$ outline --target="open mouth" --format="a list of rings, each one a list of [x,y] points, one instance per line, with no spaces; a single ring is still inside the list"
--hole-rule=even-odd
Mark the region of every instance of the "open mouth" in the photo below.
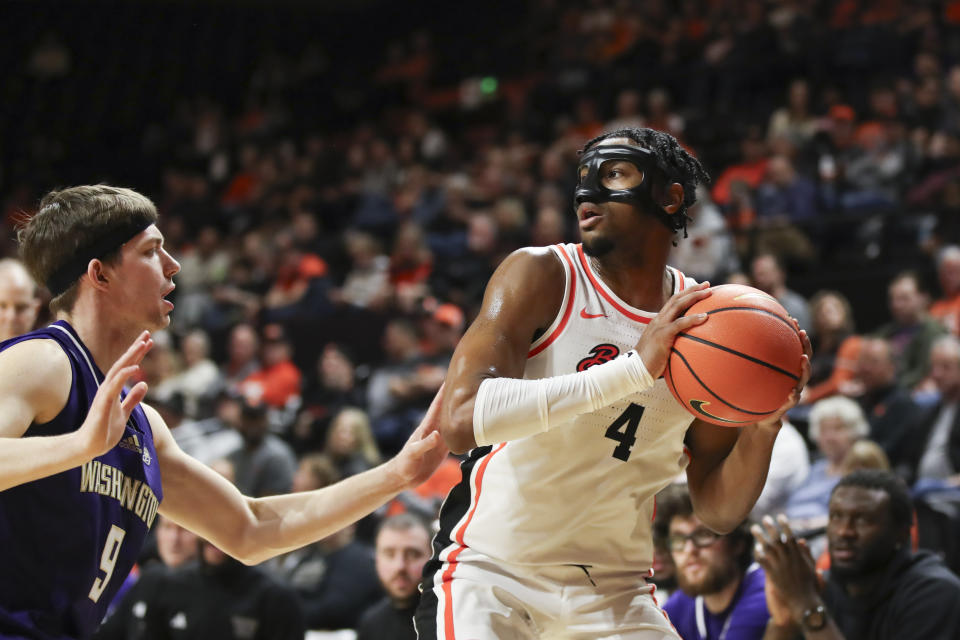
[[[581,222],[588,220],[592,218],[602,216],[601,212],[593,206],[588,204],[585,204],[580,207],[578,211],[578,216]]]

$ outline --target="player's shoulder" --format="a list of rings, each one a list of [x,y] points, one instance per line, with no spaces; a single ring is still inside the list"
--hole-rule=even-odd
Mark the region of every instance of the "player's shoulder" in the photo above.
[[[37,338],[22,341],[12,345],[0,352],[0,384],[11,384],[24,388],[36,387],[40,388],[55,385],[62,380],[68,383],[72,380],[72,373],[68,355],[57,341],[49,338]]]
[[[0,352],[0,402],[13,404],[3,404],[11,412],[17,407],[39,424],[45,423],[56,417],[65,405],[73,382],[72,371],[68,356],[56,340],[40,338],[18,342]]]
[[[564,276],[564,271],[560,256],[553,247],[524,247],[514,251],[505,258],[498,269],[501,274],[508,274],[512,277],[523,277],[535,280],[562,280]]]

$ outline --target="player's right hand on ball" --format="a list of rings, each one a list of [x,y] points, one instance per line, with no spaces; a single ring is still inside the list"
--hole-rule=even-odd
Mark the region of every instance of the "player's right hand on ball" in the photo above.
[[[77,433],[84,438],[84,447],[90,457],[94,458],[107,452],[119,442],[125,430],[125,426],[135,406],[142,401],[147,391],[147,383],[139,382],[130,390],[121,402],[120,394],[125,382],[136,372],[145,355],[153,345],[149,332],[144,331],[114,364],[107,373],[94,398],[87,416]]]
[[[710,296],[709,282],[703,282],[675,294],[669,298],[655,318],[649,324],[644,331],[635,348],[650,375],[655,379],[661,376],[666,366],[672,345],[677,334],[691,327],[701,324],[707,320],[707,314],[703,313],[690,316],[682,315],[690,306]]]

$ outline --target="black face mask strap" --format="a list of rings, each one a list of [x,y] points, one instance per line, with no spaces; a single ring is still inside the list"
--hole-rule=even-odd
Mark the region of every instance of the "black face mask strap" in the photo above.
[[[154,222],[145,216],[137,216],[132,218],[85,246],[78,247],[73,256],[62,265],[50,276],[45,284],[54,298],[64,293],[87,269],[90,260],[106,258],[122,247],[121,246],[140,233]]]
[[[654,198],[652,192],[653,184],[658,180],[667,183],[669,174],[660,164],[652,151],[639,147],[624,145],[596,146],[584,153],[580,160],[578,171],[586,165],[588,173],[579,181],[575,193],[574,204],[577,208],[581,202],[606,202],[611,201],[631,204],[654,216],[673,233],[683,229],[685,239],[687,235],[686,225],[689,218],[684,205],[674,214],[669,214]],[[602,185],[599,178],[599,169],[603,163],[612,160],[623,160],[633,164],[645,174],[641,184],[629,189],[611,190]]]

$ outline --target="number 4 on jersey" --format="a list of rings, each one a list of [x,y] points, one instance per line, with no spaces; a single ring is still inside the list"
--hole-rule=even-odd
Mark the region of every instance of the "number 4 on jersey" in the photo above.
[[[630,404],[627,408],[606,430],[605,437],[618,442],[618,446],[613,451],[612,456],[623,461],[627,461],[631,454],[632,448],[636,441],[636,431],[645,409],[642,405]]]

